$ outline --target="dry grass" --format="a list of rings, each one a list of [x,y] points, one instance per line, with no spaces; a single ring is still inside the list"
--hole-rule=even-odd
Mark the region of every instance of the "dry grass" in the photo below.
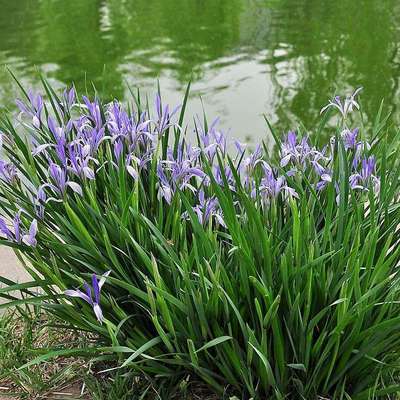
[[[126,400],[143,398],[143,400],[164,400],[166,395],[164,389],[160,390],[160,381],[150,381],[145,378],[121,373],[102,373],[102,371],[117,365],[94,364],[92,360],[79,357],[58,357],[45,362],[22,369],[20,367],[37,357],[40,353],[50,349],[75,349],[79,346],[86,347],[96,343],[96,338],[91,335],[65,328],[47,314],[37,309],[11,310],[0,316],[0,400],[49,400],[72,399],[95,400]],[[168,395],[168,399],[175,400],[217,400],[221,398],[212,393],[207,386],[194,380],[189,376],[174,387]]]
[[[41,399],[76,398],[80,395],[83,382],[82,376],[87,372],[87,360],[80,358],[68,358],[60,357],[50,362],[45,362],[21,370],[20,367],[36,357],[44,349],[56,348],[61,349],[75,348],[92,342],[94,338],[76,331],[56,326],[56,321],[52,320],[48,315],[38,310],[26,310],[19,312],[14,310],[7,313],[1,317],[0,328],[0,396],[4,397],[30,400]]]

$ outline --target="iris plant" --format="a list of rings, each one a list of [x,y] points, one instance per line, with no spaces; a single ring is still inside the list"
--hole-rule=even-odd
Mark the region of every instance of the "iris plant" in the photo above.
[[[101,276],[99,280],[95,273],[92,276],[92,288],[85,281],[83,285],[85,292],[78,289],[74,290],[65,290],[64,294],[67,296],[79,298],[91,305],[98,321],[101,323],[104,321],[104,316],[100,304],[100,297],[102,288],[108,276],[110,275],[111,271],[108,271]]]
[[[210,125],[196,117],[192,126],[182,125],[187,96],[182,106],[172,109],[157,95],[152,106],[142,104],[139,96],[127,107],[116,100],[104,105],[99,98],[79,97],[73,87],[57,96],[44,81],[51,103],[31,91],[18,103],[20,122],[17,129],[0,117],[2,150],[0,164],[0,243],[14,247],[25,256],[41,291],[31,291],[34,282],[20,287],[47,304],[61,320],[82,330],[95,332],[108,346],[105,358],[113,357],[112,352],[130,354],[122,366],[179,381],[188,374],[204,381],[217,392],[257,399],[366,399],[369,392],[385,396],[399,389],[396,383],[400,336],[398,217],[398,147],[374,134],[375,143],[366,142],[363,131],[350,127],[350,113],[359,109],[358,90],[344,100],[336,96],[324,109],[340,113],[337,130],[324,147],[313,144],[320,132],[290,131],[277,141],[278,149],[267,154],[263,144],[252,146],[230,141],[215,119]],[[83,283],[90,270],[92,281]],[[99,323],[93,324],[93,313]]]

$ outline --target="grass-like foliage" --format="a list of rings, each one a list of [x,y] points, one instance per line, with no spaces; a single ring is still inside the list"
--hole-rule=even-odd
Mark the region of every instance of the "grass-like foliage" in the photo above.
[[[10,309],[0,315],[0,399],[9,398],[23,400],[42,398],[51,398],[52,393],[57,392],[70,393],[70,387],[77,381],[81,381],[88,373],[86,360],[77,358],[72,360],[59,358],[57,362],[43,363],[20,369],[23,365],[37,357],[38,352],[42,352],[44,348],[72,349],[86,346],[91,342],[90,338],[68,328],[62,329],[58,321],[42,312],[37,305],[31,307]]]
[[[43,80],[47,101],[37,94],[23,92],[26,98],[17,102],[21,112],[16,124],[4,116],[0,124],[4,159],[1,163],[0,197],[2,244],[15,247],[34,281],[18,285],[5,280],[10,287],[0,291],[12,304],[40,302],[66,324],[98,334],[105,342],[75,353],[97,355],[103,360],[119,357],[121,366],[176,383],[190,375],[203,380],[218,393],[230,392],[244,399],[364,399],[394,396],[399,389],[400,346],[399,245],[399,135],[379,112],[372,129],[350,130],[349,115],[359,108],[354,94],[343,101],[336,97],[324,110],[320,125],[312,135],[290,132],[281,138],[275,133],[276,149],[270,157],[264,145],[250,151],[237,141],[232,147],[216,125],[195,119],[194,134],[187,134],[184,120],[187,92],[180,109],[170,110],[157,94],[154,107],[136,95],[125,109],[118,101],[104,105],[99,98],[78,97],[73,88],[59,95]],[[312,143],[323,137],[333,110],[339,114],[336,133],[322,149]],[[73,350],[41,354],[34,362],[40,362],[59,355],[75,354]],[[25,299],[14,298],[10,290],[23,290]]]

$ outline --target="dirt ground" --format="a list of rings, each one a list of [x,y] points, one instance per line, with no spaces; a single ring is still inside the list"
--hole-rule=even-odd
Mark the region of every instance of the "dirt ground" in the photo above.
[[[86,395],[81,396],[81,389],[79,385],[67,386],[64,390],[59,392],[49,393],[44,395],[36,396],[32,397],[32,400],[79,400],[90,400]],[[1,386],[0,389],[0,400],[20,400],[20,397],[18,395],[17,397],[4,395],[1,394]]]

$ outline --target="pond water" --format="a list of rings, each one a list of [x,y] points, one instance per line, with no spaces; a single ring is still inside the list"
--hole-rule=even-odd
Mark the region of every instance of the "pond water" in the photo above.
[[[332,1],[310,0],[15,0],[0,0],[0,64],[9,66],[27,86],[38,84],[37,71],[43,72],[57,85],[74,82],[79,89],[84,89],[87,82],[92,81],[106,99],[127,97],[127,83],[150,93],[154,92],[158,78],[165,98],[171,103],[179,104],[187,83],[191,78],[193,85],[189,114],[201,112],[201,97],[209,118],[219,115],[224,128],[231,128],[232,135],[240,139],[257,140],[264,137],[267,131],[262,115],[265,114],[283,130],[294,127],[301,121],[311,132],[321,108],[333,94],[348,92],[359,85],[364,87],[362,101],[368,119],[372,119],[384,97],[387,110],[396,111],[399,103],[400,41],[400,3],[395,0],[346,0]],[[11,107],[16,92],[8,74],[0,68],[0,105]]]

